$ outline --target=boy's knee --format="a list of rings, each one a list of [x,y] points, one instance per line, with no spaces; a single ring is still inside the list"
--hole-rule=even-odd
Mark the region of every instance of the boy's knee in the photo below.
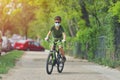
[[[59,44],[59,49],[63,49],[64,48],[60,45]]]

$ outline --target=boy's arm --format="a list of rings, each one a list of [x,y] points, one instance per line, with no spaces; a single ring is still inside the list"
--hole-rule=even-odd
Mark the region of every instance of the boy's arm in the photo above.
[[[46,40],[48,40],[51,33],[51,31],[49,31],[45,39]]]
[[[47,35],[48,39],[51,33],[51,31],[49,31]]]
[[[61,33],[63,34],[63,40],[66,41],[66,36],[65,32]]]

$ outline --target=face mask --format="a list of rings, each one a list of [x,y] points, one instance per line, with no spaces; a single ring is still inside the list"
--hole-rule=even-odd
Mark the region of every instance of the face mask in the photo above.
[[[60,26],[60,23],[55,23],[55,26],[58,27]]]

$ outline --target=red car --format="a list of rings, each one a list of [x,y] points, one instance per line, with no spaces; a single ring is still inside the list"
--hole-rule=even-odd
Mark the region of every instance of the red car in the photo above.
[[[21,41],[17,41],[14,45],[14,49],[20,50],[33,51],[44,51],[46,49],[43,47],[37,42],[33,40],[19,40]]]

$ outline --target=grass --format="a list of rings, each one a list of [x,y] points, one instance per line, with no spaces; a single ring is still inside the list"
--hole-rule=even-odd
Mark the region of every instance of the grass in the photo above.
[[[12,51],[5,55],[1,56],[0,57],[0,74],[4,74],[8,72],[9,69],[15,66],[15,64],[16,60],[17,60],[22,56],[23,52],[24,51],[18,51],[14,50],[16,51]]]

